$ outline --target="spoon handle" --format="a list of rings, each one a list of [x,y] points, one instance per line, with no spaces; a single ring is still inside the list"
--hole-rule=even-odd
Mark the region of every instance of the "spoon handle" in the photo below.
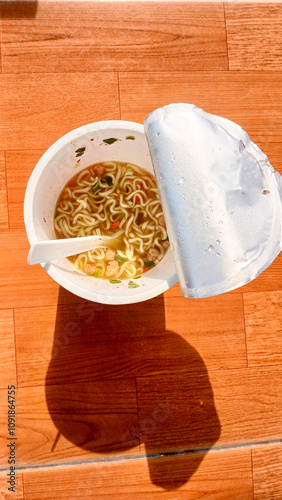
[[[44,241],[40,241],[32,245],[29,251],[27,262],[30,265],[47,262],[77,254],[86,251],[109,244],[115,238],[107,236],[100,236],[96,235],[94,236],[89,236],[77,238],[70,238]],[[117,236],[117,232],[115,236]]]

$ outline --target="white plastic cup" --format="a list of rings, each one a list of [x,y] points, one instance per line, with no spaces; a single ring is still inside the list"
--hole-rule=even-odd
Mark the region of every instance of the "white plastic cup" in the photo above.
[[[54,213],[57,200],[63,188],[70,179],[83,169],[95,163],[106,161],[117,161],[135,164],[154,174],[143,125],[138,123],[123,121],[104,121],[89,124],[74,130],[63,136],[46,151],[36,165],[28,182],[24,202],[24,220],[27,234],[30,244],[43,240],[56,239],[53,225]],[[67,258],[41,264],[50,277],[63,287],[76,295],[91,301],[106,304],[126,304],[139,302],[150,299],[166,291],[178,281],[172,252],[169,247],[163,260],[154,268],[147,272],[136,281],[138,288],[128,288],[128,280],[123,280],[118,284],[112,284],[107,280],[94,278],[82,273],[75,269]],[[81,148],[86,148],[81,156],[77,156],[76,151]]]

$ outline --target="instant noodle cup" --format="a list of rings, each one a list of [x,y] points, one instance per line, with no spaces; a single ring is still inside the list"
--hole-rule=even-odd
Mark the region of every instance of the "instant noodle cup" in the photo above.
[[[62,190],[69,180],[82,170],[91,165],[102,162],[114,161],[134,164],[154,174],[148,145],[142,124],[124,121],[105,121],[86,125],[70,132],[62,137],[45,152],[35,167],[29,180],[26,191],[24,205],[24,218],[27,235],[31,245],[39,241],[56,239],[54,228],[54,215],[56,204]],[[154,267],[145,273],[137,280],[124,279],[119,283],[111,283],[109,279],[95,278],[77,270],[67,258],[41,264],[50,277],[67,290],[85,299],[105,304],[126,304],[140,302],[154,297],[162,293],[175,284],[178,280],[172,251],[169,247],[163,259]]]

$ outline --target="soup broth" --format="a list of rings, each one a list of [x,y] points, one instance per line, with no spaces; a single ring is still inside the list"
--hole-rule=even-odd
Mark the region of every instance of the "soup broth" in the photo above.
[[[116,246],[98,248],[68,258],[76,268],[91,276],[98,278],[116,280],[133,278],[141,275],[156,265],[162,260],[169,245],[167,232],[155,178],[142,168],[133,164],[112,161],[91,165],[74,176],[62,190],[56,206],[54,218],[54,227],[57,238],[79,237],[93,235],[112,235],[123,228],[124,232]]]

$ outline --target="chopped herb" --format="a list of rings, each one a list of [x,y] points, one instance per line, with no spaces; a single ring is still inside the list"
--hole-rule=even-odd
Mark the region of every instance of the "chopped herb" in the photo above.
[[[103,142],[107,144],[112,144],[117,141],[119,140],[116,138],[107,138],[109,139],[104,139]]]
[[[101,191],[102,188],[101,187],[98,182],[96,183],[92,186],[92,191],[95,195],[96,194]]]
[[[128,288],[135,288],[139,287],[139,285],[132,281],[129,281],[128,286]]]
[[[168,235],[166,239],[165,239],[160,240],[164,242],[167,241],[168,241]]]
[[[109,282],[112,284],[121,283],[121,280],[114,279],[110,279]]]
[[[135,140],[135,137],[133,136],[128,136],[127,135],[126,140]]]
[[[127,261],[127,258],[125,258],[119,255],[117,255],[113,258],[118,262],[123,263]]]
[[[134,279],[138,279],[142,277],[140,275],[135,277],[134,278]]]
[[[111,177],[107,175],[105,175],[105,179],[108,185],[108,186],[112,186],[113,184],[113,182],[112,177]]]
[[[155,267],[156,264],[152,261],[147,261],[145,262],[144,263],[144,267],[151,268]]]
[[[120,213],[119,214],[119,221],[123,220],[123,219],[125,216],[126,215],[122,212]]]
[[[86,147],[83,147],[78,149],[74,152],[78,153],[76,155],[76,157],[79,157],[83,155],[85,151]]]
[[[100,268],[96,269],[96,270],[93,276],[96,278],[98,278],[100,276],[101,272],[101,268]]]

